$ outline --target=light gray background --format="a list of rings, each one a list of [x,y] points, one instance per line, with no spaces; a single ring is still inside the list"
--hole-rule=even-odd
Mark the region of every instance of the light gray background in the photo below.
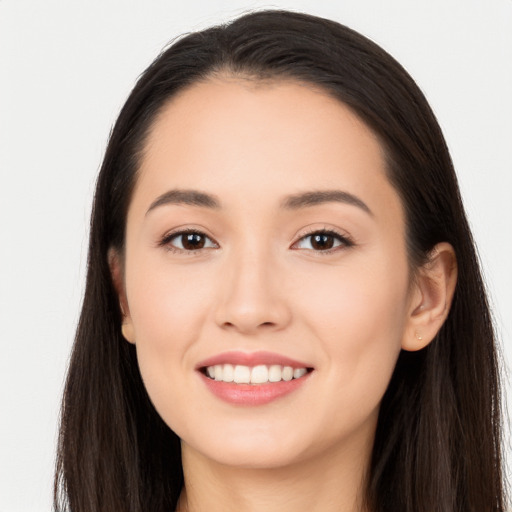
[[[424,0],[416,3],[409,0],[314,0],[267,2],[237,0],[143,1],[47,1],[0,0],[0,447],[0,512],[49,511],[59,402],[84,283],[88,219],[95,178],[110,129],[118,111],[139,74],[170,39],[186,31],[197,30],[257,7],[283,7],[332,18],[362,32],[383,46],[407,68],[425,92],[443,127],[459,176],[466,207],[480,251],[506,359],[512,361],[512,204],[512,0]]]

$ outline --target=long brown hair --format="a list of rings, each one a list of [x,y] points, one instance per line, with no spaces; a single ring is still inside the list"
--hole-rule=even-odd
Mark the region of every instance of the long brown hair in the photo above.
[[[246,14],[233,22],[182,37],[161,54],[142,75],[125,104],[114,126],[98,179],[92,214],[86,288],[64,394],[55,483],[55,509],[76,512],[168,512],[175,508],[183,483],[179,438],[164,424],[149,400],[139,373],[134,347],[122,338],[120,328],[122,319],[107,260],[108,248],[123,249],[126,215],[147,133],[163,105],[179,91],[220,71],[255,79],[286,78],[312,83],[348,106],[376,133],[386,153],[388,177],[400,195],[406,212],[408,255],[413,268],[424,262],[434,245],[445,240],[454,246],[460,272],[450,315],[431,345],[416,353],[402,351],[381,406],[366,494],[368,506],[373,512],[504,512],[505,508],[500,449],[500,393],[495,339],[486,294],[452,164],[441,130],[423,94],[402,67],[380,47],[358,33],[335,22],[303,14],[273,10]]]

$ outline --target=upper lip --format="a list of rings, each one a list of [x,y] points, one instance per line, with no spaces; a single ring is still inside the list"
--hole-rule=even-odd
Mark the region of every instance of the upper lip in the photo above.
[[[229,351],[211,357],[204,360],[196,365],[196,370],[207,367],[224,364],[240,365],[252,367],[259,365],[273,365],[290,366],[294,368],[311,368],[311,365],[273,352],[263,351],[248,353],[240,351]]]

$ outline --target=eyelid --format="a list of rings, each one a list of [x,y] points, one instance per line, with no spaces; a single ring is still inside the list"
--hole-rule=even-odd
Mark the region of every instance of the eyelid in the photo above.
[[[355,246],[355,243],[351,236],[347,233],[331,227],[325,227],[323,228],[310,228],[308,231],[301,233],[291,247],[294,250],[305,250],[323,255],[329,254]],[[329,249],[322,250],[306,249],[302,249],[294,247],[301,241],[315,234],[324,234],[332,236],[338,239],[341,243],[340,245]]]
[[[220,248],[220,246],[212,236],[206,233],[204,229],[191,226],[181,226],[165,233],[158,242],[157,246],[163,247],[174,253],[185,254],[191,256],[196,255],[205,250]],[[209,240],[216,247],[204,247],[193,250],[182,249],[174,246],[170,243],[173,239],[186,234],[197,234],[203,236]]]
[[[207,233],[205,229],[193,226],[179,226],[165,233],[160,239],[156,245],[163,247],[172,252],[189,255],[189,256],[196,255],[205,250],[216,249],[220,248],[219,244],[212,236]],[[304,250],[325,255],[352,247],[355,243],[351,236],[347,233],[332,227],[325,227],[321,228],[319,227],[311,228],[297,236],[290,248],[293,250]],[[321,250],[297,248],[296,245],[306,238],[316,234],[321,234],[334,236],[341,244],[329,249]],[[192,234],[190,233],[202,235],[209,240],[215,247],[204,247],[193,250],[181,249],[171,245],[171,241],[175,238],[181,235]]]

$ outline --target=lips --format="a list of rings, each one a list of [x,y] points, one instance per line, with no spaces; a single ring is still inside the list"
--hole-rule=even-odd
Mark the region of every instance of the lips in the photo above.
[[[296,360],[277,354],[263,351],[252,353],[236,352],[232,351],[217,355],[200,362],[196,367],[206,387],[217,397],[229,403],[239,405],[262,405],[289,394],[298,389],[305,383],[313,370],[311,366],[304,362]]]
[[[253,367],[242,365],[237,365],[225,364],[206,367],[206,375],[212,379],[228,383],[233,382],[237,384],[249,384],[258,385],[268,383],[272,383],[300,378],[307,373],[308,368],[292,368],[291,366],[271,365],[258,365]]]
[[[300,361],[275,353],[263,351],[248,353],[237,351],[230,351],[209,358],[196,365],[196,369],[223,364],[240,365],[253,367],[259,365],[273,365],[290,366],[293,368],[307,368],[312,366],[304,362]]]

